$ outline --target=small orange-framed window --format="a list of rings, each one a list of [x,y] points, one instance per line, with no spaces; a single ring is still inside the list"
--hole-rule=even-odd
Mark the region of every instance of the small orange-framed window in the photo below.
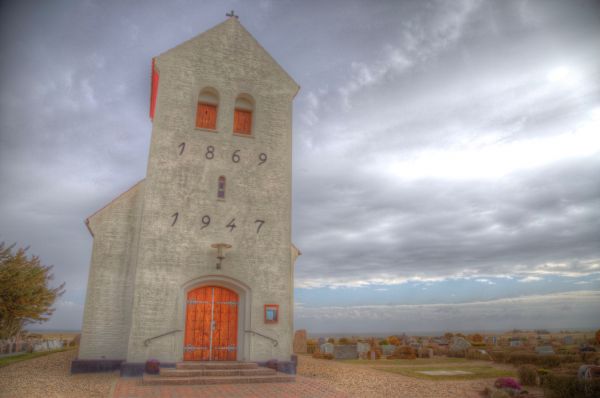
[[[224,176],[220,176],[218,180],[218,187],[217,198],[220,199],[225,199],[225,195],[226,179]]]
[[[278,321],[279,309],[279,305],[277,304],[265,304],[264,307],[264,322],[267,323],[277,323]]]
[[[198,103],[197,107],[196,120],[196,128],[202,128],[207,129],[216,130],[216,126],[217,106],[209,104]]]
[[[251,136],[252,134],[253,119],[254,103],[253,99],[249,95],[243,94],[238,96],[235,103],[234,117],[233,132],[236,134]]]
[[[212,130],[216,130],[217,126],[217,116],[219,99],[216,90],[209,88],[205,88],[200,93],[197,104],[196,119],[196,128],[199,128]]]

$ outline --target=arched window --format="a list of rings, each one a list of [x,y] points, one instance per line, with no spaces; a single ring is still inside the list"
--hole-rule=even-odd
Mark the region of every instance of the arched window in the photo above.
[[[216,90],[209,88],[205,88],[200,92],[197,104],[196,127],[205,129],[216,130],[217,114],[219,99]]]
[[[218,196],[217,194],[218,199],[225,199],[225,190],[226,180],[224,176],[220,176],[218,180]]]
[[[252,114],[254,110],[254,101],[250,95],[242,94],[237,97],[235,104],[234,121],[234,128],[233,130],[235,134],[248,135],[252,135]]]

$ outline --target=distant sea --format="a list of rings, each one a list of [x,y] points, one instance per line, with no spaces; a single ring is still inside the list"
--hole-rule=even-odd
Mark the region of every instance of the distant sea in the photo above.
[[[29,332],[42,333],[81,333],[81,330],[57,329],[52,329],[32,328],[27,328],[26,326],[25,330]]]
[[[446,333],[449,332],[454,334],[459,333],[467,335],[476,333],[483,334],[502,334],[511,332],[515,329],[500,329],[496,330],[454,330],[432,331],[399,331],[377,332],[332,332],[314,333],[308,330],[308,337],[310,338],[347,337],[374,337],[381,338],[396,335],[400,335],[405,334],[409,336],[428,336],[426,337],[442,336]],[[531,332],[537,330],[545,330],[552,333],[557,333],[561,332],[570,333],[594,333],[594,330],[587,328],[583,328],[579,329],[575,328],[566,329],[562,328],[542,328],[538,329],[516,329],[523,332]]]

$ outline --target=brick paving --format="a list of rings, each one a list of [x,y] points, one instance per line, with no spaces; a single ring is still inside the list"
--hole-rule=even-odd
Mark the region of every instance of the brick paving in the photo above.
[[[312,398],[328,397],[335,398],[345,398],[350,396],[318,380],[297,375],[296,381],[287,383],[267,383],[224,385],[172,386],[161,386],[143,385],[140,378],[122,378],[117,381],[111,398],[193,398],[202,398],[206,397],[217,398]]]

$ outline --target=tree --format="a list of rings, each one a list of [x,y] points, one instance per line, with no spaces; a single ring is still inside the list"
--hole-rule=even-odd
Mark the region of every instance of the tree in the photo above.
[[[470,335],[469,334],[468,339],[472,342],[476,343],[480,343],[483,342],[483,336],[477,333],[476,334]]]
[[[392,345],[398,346],[402,344],[401,343],[397,336],[389,336],[387,340]]]
[[[35,256],[28,257],[26,253],[27,249],[20,248],[13,253],[14,244],[7,247],[4,242],[0,242],[0,339],[7,339],[16,336],[27,323],[40,323],[48,320],[50,316],[54,311],[53,302],[64,293],[64,283],[54,288],[48,286],[54,277],[51,271],[53,267],[42,265],[39,258]]]

